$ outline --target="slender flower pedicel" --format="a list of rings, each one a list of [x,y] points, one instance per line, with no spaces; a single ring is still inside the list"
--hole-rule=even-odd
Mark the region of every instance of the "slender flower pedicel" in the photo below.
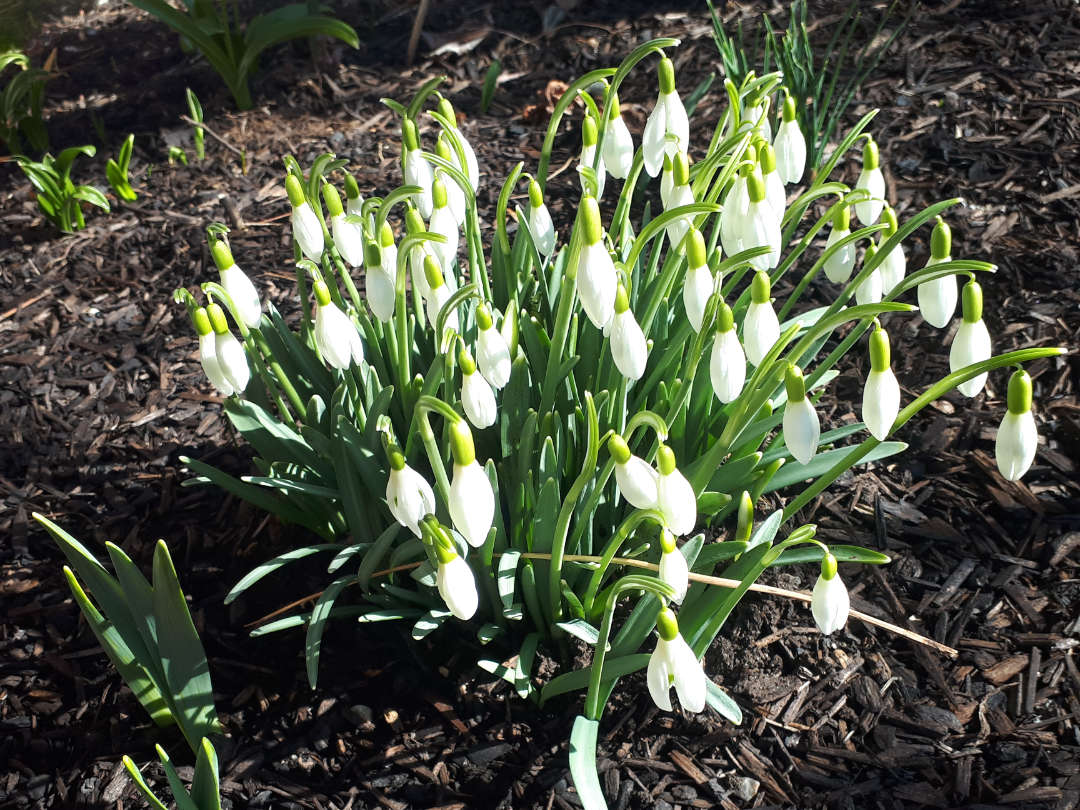
[[[736,331],[732,310],[725,302],[721,302],[717,314],[717,332],[710,355],[710,380],[715,394],[722,403],[729,403],[738,398],[744,386],[746,377],[746,357]]]
[[[607,326],[613,318],[617,281],[617,274],[611,257],[604,243],[599,208],[595,198],[588,194],[583,198],[581,212],[584,242],[582,246],[576,275],[577,291],[583,307],[593,325],[601,329]]]
[[[632,166],[635,151],[632,136],[621,115],[618,94],[613,92],[610,98],[611,109],[606,122],[602,148],[603,164],[613,177],[619,179],[625,179],[628,175]]]
[[[330,215],[331,233],[335,247],[344,261],[354,268],[362,266],[364,259],[364,229],[362,225],[356,222],[350,222],[341,202],[338,192],[331,184],[327,183],[322,186],[323,197]]]
[[[431,192],[433,177],[431,166],[423,156],[420,148],[419,137],[415,123],[409,119],[405,119],[402,124],[403,159],[403,177],[405,185],[416,185],[422,190],[412,198],[423,220],[430,218],[433,207]]]
[[[751,286],[751,303],[748,308],[743,323],[743,340],[746,356],[750,363],[757,366],[780,337],[780,327],[778,319],[771,302],[771,283],[767,273],[759,270],[754,276]]]
[[[661,546],[661,556],[658,568],[659,578],[675,590],[674,602],[682,602],[686,595],[689,585],[689,568],[685,557],[677,547],[675,536],[666,529],[662,529],[660,542]]]
[[[532,178],[529,183],[529,229],[534,240],[537,250],[542,257],[546,258],[551,256],[555,249],[557,236],[551,216],[545,204],[541,186]]]
[[[420,521],[426,516],[434,513],[436,509],[434,492],[425,478],[407,464],[399,448],[392,446],[389,452],[389,461],[390,469],[386,491],[386,503],[395,520],[402,526],[408,528],[417,538],[421,537]]]
[[[610,341],[612,356],[617,368],[623,376],[632,381],[639,380],[644,374],[648,357],[648,347],[646,339],[630,308],[625,288],[620,284],[617,288],[614,316],[610,332]]]
[[[861,223],[865,225],[875,224],[881,214],[884,205],[885,189],[885,181],[880,165],[880,159],[878,147],[874,139],[868,136],[863,149],[863,163],[861,172],[856,184],[856,189],[864,190],[870,195],[870,199],[854,204],[855,213]]]
[[[782,115],[782,121],[772,145],[776,153],[777,167],[785,184],[799,183],[805,170],[806,154],[806,142],[797,120],[797,111],[795,98],[785,93]]]
[[[672,156],[676,148],[685,150],[689,142],[689,123],[685,108],[675,86],[674,66],[669,58],[662,57],[658,66],[659,91],[656,103],[646,122],[642,145],[645,169],[650,177],[656,177],[662,166],[662,157],[665,152]],[[669,134],[675,137],[675,143],[671,143],[667,138]]]
[[[221,284],[237,309],[238,314],[248,328],[259,328],[261,320],[261,306],[258,292],[248,276],[236,265],[230,250],[223,240],[214,240],[211,246],[211,254],[219,272]]]
[[[462,384],[460,397],[466,416],[471,424],[478,429],[484,429],[494,424],[497,418],[497,405],[492,387],[478,370],[475,361],[467,349],[461,348],[458,357],[458,364],[462,371]]]
[[[289,174],[286,179],[286,188],[292,209],[291,222],[294,241],[298,244],[304,257],[318,264],[321,258],[325,245],[323,227],[318,217],[307,200],[300,182],[294,175]]]
[[[854,243],[849,243],[836,250],[824,263],[824,271],[828,279],[834,283],[845,284],[851,276],[856,258],[856,252]],[[831,227],[825,246],[826,251],[850,235],[850,207],[842,206],[837,209],[830,223]]]
[[[1038,437],[1036,425],[1032,412],[1032,380],[1025,370],[1020,369],[1012,374],[1008,383],[1007,411],[1000,424],[995,443],[995,455],[999,471],[1006,480],[1017,481],[1030,469],[1037,451]]]
[[[990,336],[982,316],[983,305],[982,287],[972,278],[963,288],[962,301],[962,320],[954,337],[950,351],[950,371],[954,372],[969,365],[989,359],[992,353]],[[988,376],[988,372],[984,372],[957,386],[961,394],[968,397],[975,397],[982,389]]]
[[[701,663],[681,635],[675,613],[665,606],[660,612],[657,619],[658,641],[649,661],[647,671],[647,683],[650,694],[657,707],[665,711],[671,711],[670,689],[674,686],[684,711],[697,713],[704,710],[706,699],[706,678]]]
[[[706,306],[716,287],[716,282],[707,261],[706,246],[702,234],[695,228],[691,227],[686,243],[686,250],[688,267],[683,286],[683,298],[684,308],[688,319],[695,332],[701,332]]]
[[[659,476],[657,480],[657,506],[664,517],[666,527],[675,535],[680,536],[691,534],[697,521],[696,495],[689,482],[677,468],[674,453],[667,445],[661,444],[657,452],[657,459]]]
[[[801,369],[793,365],[789,365],[785,374],[785,384],[787,399],[784,407],[783,426],[784,441],[795,460],[802,464],[809,464],[814,457],[820,437],[820,423],[816,412],[806,393],[805,383]]]
[[[495,326],[490,309],[486,304],[481,304],[476,311],[477,332],[476,357],[480,372],[491,386],[500,390],[509,382],[512,366],[509,346],[505,339]]]
[[[867,377],[862,404],[862,420],[871,434],[880,441],[885,441],[899,412],[901,392],[895,375],[891,368],[891,355],[888,333],[877,323],[869,341],[871,369]]]
[[[214,344],[217,363],[225,382],[232,390],[226,393],[224,387],[216,386],[227,396],[231,394],[243,394],[250,380],[250,368],[242,345],[231,333],[223,310],[217,303],[211,303],[206,308],[207,315],[215,335]]]
[[[464,420],[459,419],[450,425],[450,443],[453,460],[453,476],[449,493],[448,510],[455,527],[472,547],[480,547],[485,543],[493,522],[495,506],[494,492],[487,475],[476,459],[472,434]]]
[[[616,481],[620,492],[625,500],[633,507],[639,509],[655,509],[657,505],[657,489],[658,475],[655,469],[642,459],[632,454],[625,440],[620,435],[616,434],[609,439],[608,449],[615,466]]]
[[[350,319],[332,300],[328,286],[321,279],[313,283],[313,291],[316,299],[317,309],[314,326],[315,341],[320,353],[329,365],[339,369],[348,369],[351,363],[360,363],[364,356],[362,341],[356,327]]]
[[[947,326],[955,310],[957,299],[957,283],[954,276],[948,275],[937,279],[919,284],[917,295],[919,309],[925,320],[933,326],[940,328]],[[950,261],[951,247],[951,229],[939,215],[932,233],[931,242],[931,257],[927,263],[926,267]]]

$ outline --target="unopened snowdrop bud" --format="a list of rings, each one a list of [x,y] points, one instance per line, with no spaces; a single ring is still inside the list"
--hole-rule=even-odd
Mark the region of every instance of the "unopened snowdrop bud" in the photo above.
[[[596,148],[598,141],[598,129],[596,119],[590,114],[586,114],[582,127],[582,147],[578,166],[592,168],[596,153]],[[602,199],[605,183],[606,170],[602,154],[595,168],[597,185],[596,192],[596,199]],[[590,194],[584,176],[581,176],[581,183],[583,191]]]
[[[534,179],[529,182],[529,228],[538,252],[545,258],[550,257],[554,251],[557,237],[551,216],[544,201],[542,189],[537,181]]]
[[[485,543],[492,525],[495,506],[494,494],[489,480],[484,470],[477,461],[471,432],[464,420],[459,419],[450,426],[450,441],[453,458],[453,474],[449,496],[448,508],[453,524],[471,546],[480,547]]]
[[[193,322],[199,338],[199,358],[206,375],[214,387],[224,396],[229,396],[237,391],[225,375],[217,356],[216,338],[206,307],[200,307],[193,313]]]
[[[962,302],[963,318],[954,337],[950,351],[950,370],[954,372],[972,364],[988,360],[991,356],[991,341],[989,333],[982,317],[983,301],[981,286],[973,279],[963,287]],[[974,397],[982,390],[988,375],[984,372],[956,387],[964,396]]]
[[[677,468],[674,453],[668,446],[661,444],[657,453],[657,458],[659,475],[657,481],[657,507],[664,516],[665,524],[670,531],[679,537],[692,532],[697,520],[697,508],[696,497],[690,483]]]
[[[869,342],[871,368],[865,384],[862,405],[862,420],[873,437],[883,442],[890,433],[899,411],[901,394],[897,379],[891,368],[890,344],[887,332],[878,324],[871,335]]]
[[[848,243],[837,250],[824,262],[824,271],[828,279],[834,283],[843,284],[847,282],[852,273],[856,258],[856,252],[854,243]],[[825,251],[850,235],[850,208],[844,204],[834,213],[831,223],[831,229],[825,245]]]
[[[386,501],[392,515],[399,524],[407,528],[419,539],[422,535],[419,523],[424,517],[434,513],[436,507],[434,493],[431,486],[423,476],[407,465],[404,456],[398,447],[392,447],[389,454],[390,473],[386,489]]]
[[[679,151],[672,158],[672,171],[673,187],[668,196],[668,203],[665,210],[693,204],[695,200],[689,184],[689,164],[685,152]],[[681,251],[684,237],[691,225],[686,218],[681,218],[674,221],[667,226],[666,231],[671,245]]]
[[[453,615],[463,621],[470,619],[475,613],[478,606],[478,595],[474,574],[466,561],[458,555],[450,538],[446,536],[445,530],[440,527],[436,533],[439,538],[434,549],[438,563],[436,573],[436,585],[440,595]]]
[[[617,274],[612,259],[605,246],[602,238],[603,234],[599,209],[596,199],[587,194],[583,199],[582,222],[584,230],[584,240],[581,250],[576,276],[577,291],[583,307],[593,325],[601,329],[607,326],[613,318],[617,281]]]
[[[422,191],[411,198],[425,220],[431,217],[433,206],[431,192],[433,177],[431,166],[422,155],[416,124],[411,120],[406,118],[402,123],[403,157],[403,174],[404,184],[419,186]]]
[[[683,301],[688,320],[696,333],[701,331],[706,306],[715,288],[715,279],[707,261],[706,248],[703,236],[697,229],[690,226],[689,237],[685,240],[688,267],[683,286]]]
[[[767,141],[761,143],[757,149],[766,192],[766,198],[778,221],[782,221],[786,206],[786,197],[783,181],[777,167],[775,152],[772,146]]]
[[[291,220],[293,239],[300,247],[302,253],[305,257],[318,264],[321,258],[325,245],[322,225],[315,212],[307,201],[299,179],[290,173],[286,179],[286,190],[292,207]]]
[[[947,326],[955,310],[957,299],[957,283],[954,276],[949,275],[935,280],[918,284],[917,297],[920,311],[925,320],[933,326],[940,328]],[[932,233],[931,242],[931,257],[926,267],[950,261],[951,247],[951,229],[939,215]]]
[[[449,178],[445,181],[449,207],[454,217],[456,224],[460,227],[465,221],[467,206],[467,202],[464,191],[455,180]],[[458,162],[454,159],[454,151],[448,143],[444,133],[440,133],[436,143],[436,154],[453,165]]]
[[[676,546],[676,538],[666,529],[661,530],[661,556],[658,568],[658,575],[661,580],[673,588],[676,593],[672,601],[681,602],[685,598],[689,585],[689,569],[686,559]]]
[[[647,364],[648,348],[646,338],[629,307],[628,297],[625,288],[619,283],[616,294],[615,312],[610,332],[610,342],[612,355],[616,366],[621,374],[634,382],[643,376]]]
[[[815,623],[822,634],[829,635],[843,628],[846,623],[850,609],[850,598],[847,590],[837,572],[837,560],[831,552],[826,552],[821,563],[821,572],[813,588],[811,606]]]
[[[486,304],[481,304],[476,311],[477,332],[476,353],[480,372],[492,387],[502,389],[509,381],[512,367],[509,347],[505,339],[495,326],[491,313]]]
[[[746,166],[738,172],[735,179],[725,195],[722,205],[721,220],[721,243],[724,253],[731,256],[743,251],[742,238],[742,224],[746,218],[750,204],[747,179],[751,170]],[[756,154],[751,145],[747,150],[746,160],[754,161]]]
[[[374,240],[367,240],[365,247],[365,257],[364,262],[366,271],[365,286],[366,299],[372,312],[379,321],[385,323],[392,319],[396,303],[396,267],[392,270],[388,269],[387,257],[383,256],[379,245]],[[390,248],[396,258],[396,251],[393,247],[392,231],[390,237]]]
[[[1007,399],[1008,409],[999,427],[995,444],[995,455],[999,471],[1006,480],[1017,481],[1026,473],[1034,460],[1038,443],[1038,435],[1032,411],[1032,382],[1027,372],[1021,369],[1013,373],[1009,381]]]
[[[354,222],[349,222],[337,190],[329,184],[324,184],[322,190],[323,195],[330,216],[331,228],[331,234],[336,248],[344,261],[353,267],[360,267],[364,261],[364,233],[363,226]]]
[[[750,201],[739,232],[740,250],[765,246],[771,250],[768,254],[756,256],[750,260],[751,265],[760,270],[768,270],[776,267],[779,262],[782,236],[779,219],[773,211],[766,198],[765,186],[760,171],[756,168],[747,176],[747,192]]]
[[[757,366],[780,337],[780,326],[771,302],[771,282],[767,273],[759,270],[755,275],[751,285],[751,303],[748,308],[743,322],[743,337],[746,356],[753,365]]]
[[[903,281],[906,273],[906,258],[902,243],[895,246],[885,257],[879,267],[882,277],[882,284],[883,294],[887,296]],[[887,204],[883,207],[882,220],[887,227],[881,232],[879,247],[898,231],[898,223],[896,214],[892,207]]]
[[[707,680],[701,663],[680,633],[674,612],[665,607],[661,610],[657,620],[658,640],[654,651],[650,657],[647,669],[647,683],[650,694],[658,708],[665,711],[671,711],[670,689],[674,686],[683,710],[695,713],[703,711],[706,703]]]
[[[881,167],[878,146],[872,138],[868,137],[863,149],[863,163],[861,172],[856,184],[856,189],[865,191],[869,193],[870,199],[866,201],[855,203],[854,207],[857,218],[865,225],[871,225],[877,222],[884,206],[885,182]]]
[[[360,363],[364,357],[362,341],[356,327],[349,317],[332,301],[329,289],[324,281],[318,280],[313,285],[317,308],[314,326],[314,334],[317,348],[328,364],[337,369],[347,369],[352,362]]]
[[[359,187],[354,177],[350,174],[346,174],[345,179],[346,203],[346,213],[349,215],[361,216],[363,212],[363,198],[360,192]]]
[[[427,317],[431,324],[435,327],[439,315],[452,295],[452,291],[445,282],[443,274],[439,268],[437,259],[430,254],[424,257],[424,273],[428,288],[428,294],[426,298]],[[445,330],[458,331],[459,325],[456,308],[449,311],[445,323]],[[441,345],[442,336],[437,336]]]
[[[246,388],[250,379],[250,368],[242,345],[229,330],[224,311],[217,303],[210,303],[205,310],[215,335],[214,342],[215,356],[223,378],[231,389],[225,396],[234,393],[241,396]],[[225,393],[225,389],[215,383],[215,387]]]
[[[736,529],[734,539],[737,542],[748,542],[752,536],[754,527],[754,502],[749,492],[744,490],[739,497],[737,509]]]
[[[440,97],[438,105],[439,112],[451,123],[460,140],[465,159],[465,167],[461,166],[456,154],[456,150],[452,150],[453,158],[458,167],[466,176],[474,191],[478,190],[479,176],[478,162],[474,151],[468,140],[458,127],[456,113],[450,101],[444,97]]]
[[[457,255],[459,236],[457,223],[448,205],[447,186],[440,175],[433,181],[432,190],[433,209],[429,223],[429,232],[445,237],[446,242],[434,242],[432,248],[435,252],[444,271],[448,272]]]
[[[467,349],[463,348],[459,352],[458,363],[462,371],[461,401],[466,416],[471,424],[478,429],[484,429],[494,424],[497,417],[497,406],[493,390],[487,380],[478,372],[476,363]]]
[[[806,395],[805,383],[801,369],[793,365],[789,365],[785,375],[785,386],[787,394],[783,420],[783,432],[786,445],[797,462],[806,465],[814,458],[820,437],[820,423],[815,410]]]
[[[802,177],[805,168],[806,156],[806,142],[797,120],[796,100],[790,95],[786,95],[783,107],[782,121],[772,145],[776,153],[777,167],[785,184],[797,183]]]
[[[623,498],[632,506],[638,509],[655,509],[657,505],[657,473],[645,460],[633,455],[622,436],[615,434],[608,441],[608,449],[615,466],[616,481]]]
[[[219,271],[221,284],[237,309],[238,314],[248,328],[257,328],[261,320],[261,306],[257,290],[247,275],[237,266],[227,245],[222,240],[215,240],[211,247],[211,255]]]
[[[738,338],[731,309],[725,302],[721,302],[717,313],[718,329],[710,355],[710,380],[715,394],[722,403],[729,403],[738,398],[745,384],[746,372],[746,357]]]
[[[673,154],[676,148],[687,150],[689,142],[689,124],[685,108],[676,89],[673,64],[667,57],[663,57],[658,64],[659,91],[656,103],[648,118],[643,135],[643,153],[645,170],[651,178],[657,176],[661,168],[663,153]],[[666,138],[670,134],[675,137],[676,143],[670,143]]]
[[[614,177],[620,179],[626,178],[632,166],[635,151],[632,136],[621,115],[618,93],[613,93],[610,100],[611,104],[610,111],[605,127],[602,151],[604,164],[608,172]]]
[[[412,248],[408,260],[411,280],[414,287],[425,302],[430,296],[430,291],[425,272],[425,258],[430,255],[434,255],[428,241]],[[428,232],[417,208],[408,208],[405,218],[407,234],[422,234]],[[424,318],[424,313],[421,309],[421,322]]]
[[[874,268],[868,276],[859,283],[855,290],[856,303],[861,305],[879,303],[883,296],[883,283],[879,267]],[[867,247],[864,256],[864,264],[870,261],[876,253],[876,245],[871,241]]]

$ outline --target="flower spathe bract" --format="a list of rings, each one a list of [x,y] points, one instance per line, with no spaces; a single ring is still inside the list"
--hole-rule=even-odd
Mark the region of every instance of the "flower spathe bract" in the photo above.
[[[812,594],[811,608],[815,623],[822,634],[829,635],[843,628],[846,623],[850,609],[850,598],[846,587],[836,571],[837,564],[834,556],[830,553],[826,553],[821,573],[816,581]]]
[[[451,425],[451,448],[454,456],[453,473],[449,495],[448,510],[454,525],[471,546],[480,547],[485,543],[493,521],[495,506],[494,492],[485,471],[476,460],[471,432],[465,423],[460,420]]]
[[[1008,481],[1018,481],[1029,469],[1036,455],[1038,440],[1037,428],[1031,409],[1032,391],[1031,378],[1024,370],[1017,370],[1010,379],[1008,389],[1008,409],[1000,424],[995,443],[995,455],[998,468],[1002,476]]]
[[[657,507],[662,514],[667,528],[676,536],[683,536],[692,532],[697,520],[697,503],[693,488],[683,474],[677,469],[673,452],[665,445],[661,445],[657,454],[659,473],[657,480]]]
[[[655,649],[650,657],[647,669],[647,683],[650,695],[659,709],[671,712],[670,689],[674,686],[683,710],[696,713],[704,710],[706,699],[706,677],[700,661],[679,632],[674,613],[665,607],[658,622],[659,635]]]
[[[456,553],[447,562],[439,561],[436,573],[436,586],[447,607],[454,616],[463,621],[470,619],[475,613],[478,605],[478,595],[474,574],[466,561]]]

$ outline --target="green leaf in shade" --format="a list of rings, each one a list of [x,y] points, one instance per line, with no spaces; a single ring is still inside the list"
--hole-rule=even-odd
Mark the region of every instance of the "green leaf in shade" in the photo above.
[[[545,702],[553,697],[570,692],[587,688],[592,668],[587,667],[559,675],[549,681],[541,690],[541,703]],[[606,659],[602,671],[602,680],[614,679],[644,669],[648,663],[651,654],[641,653]]]
[[[258,565],[244,576],[228,593],[224,599],[225,605],[229,604],[264,577],[275,572],[289,563],[324,551],[339,551],[345,547],[341,544],[319,544],[291,550]]]
[[[492,62],[486,74],[482,89],[481,102],[481,112],[487,114],[494,96],[502,66],[500,60],[496,58]]]
[[[710,679],[706,679],[706,702],[726,719],[735,725],[741,725],[743,717],[740,707],[725,691]]]
[[[499,561],[497,575],[497,585],[504,612],[512,606],[514,597],[517,569],[520,558],[520,551],[513,550],[504,552]]]
[[[599,632],[597,628],[583,619],[577,618],[568,621],[558,622],[555,625],[560,628],[591,646],[595,646],[598,642],[599,636]]]
[[[178,810],[200,810],[185,788],[166,751],[161,745],[155,745],[155,749],[158,755],[170,786]]]
[[[350,574],[334,579],[324,590],[314,605],[308,622],[305,645],[305,659],[308,681],[312,689],[316,689],[322,637],[336,598],[345,587],[355,580],[354,575]]]
[[[168,810],[167,806],[156,797],[152,790],[147,784],[137,766],[131,758],[126,755],[122,757],[122,762],[129,775],[142,795],[154,810]]]
[[[192,798],[200,810],[221,810],[220,791],[220,782],[218,760],[215,749],[208,739],[202,738],[199,745],[191,791]]]
[[[596,768],[596,745],[599,722],[580,715],[575,718],[570,737],[569,765],[574,784],[583,807],[587,810],[607,810],[607,804],[601,789]]]
[[[432,609],[428,611],[423,615],[414,623],[411,634],[413,639],[418,641],[424,638],[443,624],[452,615],[449,611]]]

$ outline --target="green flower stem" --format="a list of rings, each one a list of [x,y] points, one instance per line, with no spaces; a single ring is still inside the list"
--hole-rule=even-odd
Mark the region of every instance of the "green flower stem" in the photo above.
[[[255,357],[259,358],[258,362],[262,364],[262,357],[265,356],[269,368],[272,372],[277,386],[284,392],[297,416],[300,422],[307,423],[306,407],[287,374],[279,362],[275,359],[269,346],[259,330],[253,330],[249,333],[253,349],[250,353]]]
[[[619,549],[632,532],[643,522],[650,520],[662,527],[664,523],[663,515],[658,510],[635,510],[622,522],[614,534],[608,542],[598,560],[598,566],[592,573],[582,600],[583,609],[588,620],[592,622],[595,618],[594,601],[608,569]]]
[[[634,267],[642,251],[651,240],[665,231],[666,227],[673,222],[703,214],[716,214],[723,210],[721,206],[713,203],[703,202],[697,202],[668,210],[651,220],[642,230],[634,242],[625,262],[628,268]]]
[[[422,193],[421,187],[414,185],[402,185],[391,192],[380,202],[375,219],[374,238],[378,238],[382,231],[382,226],[386,222],[390,212],[395,205],[406,202],[412,197]],[[365,207],[376,198],[365,200]]]
[[[413,411],[413,421],[417,428],[436,479],[436,483],[443,503],[449,503],[450,482],[446,472],[444,460],[435,440],[435,436],[430,424],[429,415],[432,411],[438,413],[449,421],[456,421],[462,419],[450,406],[435,397],[423,395],[418,400]]]
[[[580,204],[567,253],[567,262],[560,281],[559,300],[553,336],[549,350],[547,367],[545,371],[541,402],[538,414],[542,417],[551,411],[554,405],[557,388],[559,388],[558,376],[569,332],[576,296],[576,273],[582,245],[582,226],[581,207]]]

